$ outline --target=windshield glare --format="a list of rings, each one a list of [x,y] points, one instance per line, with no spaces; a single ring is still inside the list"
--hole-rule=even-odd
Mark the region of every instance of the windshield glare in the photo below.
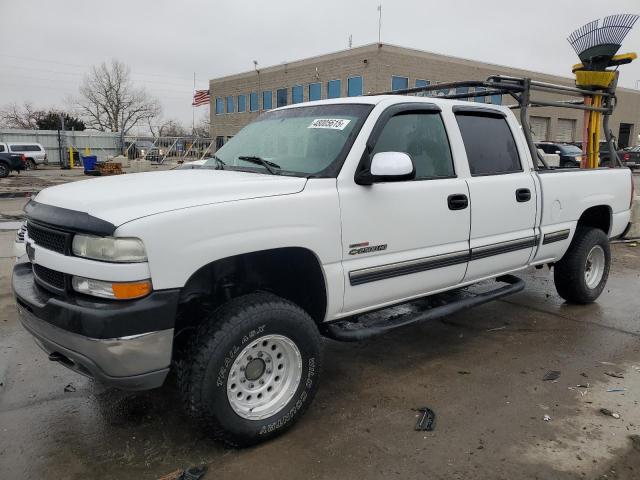
[[[258,157],[279,167],[273,169],[278,173],[302,176],[335,176],[340,165],[366,117],[372,109],[372,105],[351,104],[335,104],[292,108],[283,110],[268,112],[244,128],[220,149],[216,152],[216,156],[225,163],[225,169],[235,167],[263,171],[264,167],[238,158],[244,156]],[[210,159],[205,163],[205,167],[216,167],[216,159]]]

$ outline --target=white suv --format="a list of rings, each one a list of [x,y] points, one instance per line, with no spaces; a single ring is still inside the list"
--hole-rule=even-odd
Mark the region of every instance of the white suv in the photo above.
[[[34,169],[39,165],[48,163],[46,151],[40,143],[0,143],[0,152],[7,152],[21,154],[25,155],[27,168]]]

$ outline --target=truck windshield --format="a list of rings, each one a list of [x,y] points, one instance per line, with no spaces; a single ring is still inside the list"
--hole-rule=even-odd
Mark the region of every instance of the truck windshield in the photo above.
[[[334,104],[291,108],[266,113],[244,128],[227,143],[216,152],[216,156],[225,163],[224,169],[238,168],[265,172],[264,167],[241,158],[260,158],[272,165],[278,165],[278,168],[273,167],[274,173],[298,176],[336,176],[349,150],[363,123],[373,106],[360,104]],[[203,167],[215,168],[219,162],[210,158]]]

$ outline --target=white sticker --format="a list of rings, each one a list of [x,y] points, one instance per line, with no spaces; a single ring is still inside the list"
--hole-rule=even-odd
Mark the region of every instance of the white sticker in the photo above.
[[[351,120],[347,119],[314,119],[311,124],[308,128],[315,128],[330,129],[343,130],[349,124]]]

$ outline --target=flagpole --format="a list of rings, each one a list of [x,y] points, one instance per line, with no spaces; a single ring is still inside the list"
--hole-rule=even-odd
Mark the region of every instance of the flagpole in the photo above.
[[[192,101],[192,136],[195,136],[195,104],[194,106]],[[194,70],[193,81],[193,97],[195,97],[196,89],[196,74]]]
[[[380,45],[381,41],[381,23],[382,9],[382,5],[381,3],[378,7],[379,15],[379,21],[378,38],[378,42]]]

